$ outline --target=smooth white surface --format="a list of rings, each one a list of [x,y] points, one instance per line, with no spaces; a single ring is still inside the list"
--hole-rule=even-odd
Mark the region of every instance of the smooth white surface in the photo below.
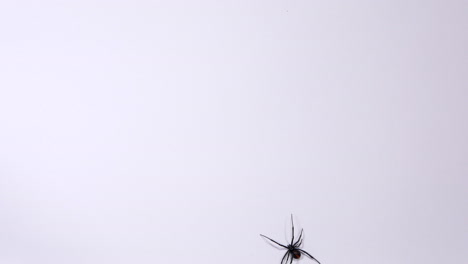
[[[102,1],[7,1],[0,4],[0,264],[202,263],[279,263],[283,253],[259,238],[259,232],[283,242],[289,234],[288,217],[293,212],[306,232],[304,248],[324,264],[339,263],[379,264],[394,263],[462,263],[467,261],[468,114],[467,1],[324,1],[302,0],[260,1],[250,0],[206,1]],[[313,263],[305,258],[299,263]]]

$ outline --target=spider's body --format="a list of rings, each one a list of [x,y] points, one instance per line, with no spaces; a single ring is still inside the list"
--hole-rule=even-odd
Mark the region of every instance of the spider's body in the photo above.
[[[298,259],[301,257],[302,253],[308,256],[319,264],[321,263],[308,253],[300,248],[300,247],[302,243],[302,238],[303,230],[301,230],[300,236],[296,242],[294,242],[294,225],[292,216],[291,214],[292,230],[292,237],[291,242],[290,244],[286,246],[279,243],[270,238],[267,237],[263,235],[260,236],[264,237],[278,245],[286,249],[287,249],[287,251],[283,257],[280,264],[288,264],[288,260],[290,264],[291,264],[293,260],[294,259]]]
[[[289,251],[293,258],[295,259],[299,259],[301,256],[301,254],[299,250],[293,250],[291,251],[291,250]]]
[[[289,245],[288,247],[288,251],[292,256],[295,259],[299,259],[301,256],[301,252],[293,246]]]

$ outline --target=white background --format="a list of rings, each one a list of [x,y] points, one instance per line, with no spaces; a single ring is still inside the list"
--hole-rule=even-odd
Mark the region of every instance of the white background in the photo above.
[[[239,0],[157,1],[144,0],[0,1],[0,264],[249,263],[279,264],[284,252],[276,249],[259,236],[260,232],[285,244],[291,212],[306,232],[304,248],[324,264],[339,263],[379,264],[394,263],[466,263],[468,239],[468,106],[468,1],[395,0],[391,1]],[[300,263],[313,263],[303,258]]]

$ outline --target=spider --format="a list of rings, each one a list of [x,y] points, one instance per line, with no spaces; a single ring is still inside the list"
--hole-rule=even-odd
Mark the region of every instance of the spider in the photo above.
[[[283,257],[280,264],[287,264],[289,259],[290,259],[290,264],[292,263],[293,259],[298,259],[301,257],[302,253],[306,255],[317,262],[319,264],[320,264],[320,262],[307,252],[299,248],[300,247],[302,243],[303,238],[302,240],[303,229],[301,229],[301,232],[299,237],[297,241],[295,243],[294,240],[294,233],[295,235],[294,228],[293,217],[291,214],[292,230],[292,236],[291,243],[287,246],[281,244],[277,242],[272,239],[261,234],[259,234],[263,237],[284,248],[288,250],[287,251]]]

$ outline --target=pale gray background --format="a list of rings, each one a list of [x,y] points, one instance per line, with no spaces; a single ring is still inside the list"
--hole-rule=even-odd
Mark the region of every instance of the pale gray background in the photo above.
[[[289,213],[294,213],[306,233],[305,248],[324,264],[339,263],[466,263],[468,259],[467,196],[468,178],[468,56],[468,1],[382,1],[248,0],[146,1],[140,0],[2,1],[0,7],[0,264],[249,263],[279,264],[283,252],[272,247],[257,235],[261,232],[285,243]],[[300,263],[313,263],[305,258]]]

